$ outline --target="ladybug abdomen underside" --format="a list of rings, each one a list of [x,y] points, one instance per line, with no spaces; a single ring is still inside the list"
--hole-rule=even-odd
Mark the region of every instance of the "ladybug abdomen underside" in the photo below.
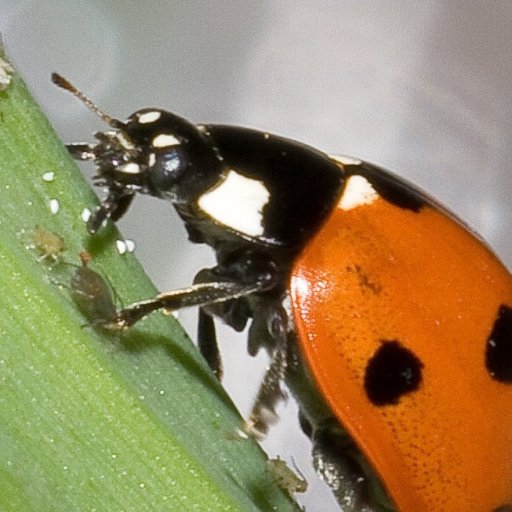
[[[399,509],[405,511],[491,511],[512,501],[512,280],[510,274],[484,245],[453,218],[428,202],[414,208],[383,198],[366,178],[354,174],[348,179],[339,203],[321,230],[296,262],[292,273],[291,288],[295,320],[306,359],[322,393],[340,422],[347,428],[380,475]],[[354,195],[354,186],[364,192]],[[386,174],[388,188],[393,180]],[[405,185],[397,181],[397,191]]]

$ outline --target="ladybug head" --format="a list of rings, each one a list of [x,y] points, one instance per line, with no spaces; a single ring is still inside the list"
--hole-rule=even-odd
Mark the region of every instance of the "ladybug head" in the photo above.
[[[209,138],[207,131],[170,112],[158,109],[143,109],[135,112],[124,122],[113,118],[104,113],[90,100],[60,75],[54,73],[51,78],[54,83],[75,95],[109,125],[113,129],[96,133],[97,144],[68,144],[68,149],[75,158],[82,160],[94,160],[97,171],[94,177],[96,184],[107,188],[108,195],[88,223],[88,228],[91,233],[95,232],[106,218],[117,220],[125,213],[135,193],[142,193],[170,200],[176,204],[185,204],[191,202],[212,185],[222,170],[221,160]]]
[[[98,142],[92,149],[97,170],[95,178],[98,185],[123,189],[127,192],[133,193],[138,192],[170,200],[176,203],[188,202],[197,196],[209,184],[212,177],[217,176],[220,163],[206,133],[202,132],[199,127],[172,113],[158,109],[142,109],[132,114],[126,122],[115,121],[115,130],[95,133]]]

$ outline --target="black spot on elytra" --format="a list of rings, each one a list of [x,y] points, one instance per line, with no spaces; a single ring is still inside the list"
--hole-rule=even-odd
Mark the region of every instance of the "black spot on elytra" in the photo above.
[[[503,383],[512,384],[512,308],[505,305],[501,305],[486,345],[485,362],[486,367],[493,379]]]
[[[403,395],[416,391],[421,385],[423,364],[415,354],[395,340],[384,340],[379,348],[373,355],[367,364],[364,381],[364,387],[369,400],[375,405],[380,406],[397,404]]]
[[[503,505],[492,510],[491,512],[512,512],[512,505],[510,504],[505,504],[507,505]]]

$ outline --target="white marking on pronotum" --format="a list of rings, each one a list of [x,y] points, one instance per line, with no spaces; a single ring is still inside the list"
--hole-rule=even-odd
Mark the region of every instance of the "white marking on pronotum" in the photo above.
[[[361,160],[346,156],[342,155],[333,155],[335,156],[331,156],[331,158],[345,165],[361,165],[362,161]]]
[[[152,141],[152,146],[158,148],[163,148],[178,145],[180,144],[180,141],[174,136],[170,134],[158,134]]]
[[[379,195],[368,181],[364,177],[357,175],[349,176],[340,200],[337,207],[343,210],[350,210],[362,205],[369,205],[378,199]]]
[[[58,200],[56,199],[51,199],[49,203],[50,212],[54,215],[57,214],[60,208],[60,204]]]
[[[199,207],[214,219],[223,224],[235,230],[250,236],[259,236],[264,233],[263,216],[262,210],[269,200],[270,194],[263,182],[245,177],[232,170],[230,170],[223,181],[208,191],[199,198],[198,203]]]
[[[138,121],[138,122],[142,124],[146,124],[154,122],[158,120],[161,116],[161,112],[155,111],[152,111],[143,113],[137,115]]]

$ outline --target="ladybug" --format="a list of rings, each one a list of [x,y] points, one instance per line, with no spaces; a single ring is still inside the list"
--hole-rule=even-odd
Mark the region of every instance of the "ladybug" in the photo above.
[[[244,431],[255,438],[261,438],[276,418],[275,405],[283,398],[283,382],[299,400],[301,428],[312,439],[314,464],[320,476],[329,483],[343,510],[427,512],[503,512],[512,510],[512,277],[488,247],[456,217],[431,198],[393,174],[364,161],[331,156],[306,145],[261,131],[232,126],[195,124],[162,109],[140,109],[123,122],[106,115],[59,75],[53,75],[54,82],[78,96],[110,125],[110,130],[96,134],[96,144],[69,144],[70,153],[79,160],[92,160],[97,167],[96,182],[109,190],[107,195],[88,222],[88,232],[94,235],[107,219],[119,220],[138,192],[170,201],[185,224],[190,242],[208,244],[215,252],[217,264],[198,273],[191,287],[165,293],[120,310],[106,323],[113,329],[126,329],[155,310],[199,306],[199,349],[219,379],[223,373],[212,319],[216,316],[239,332],[249,323],[248,350],[252,356],[263,347],[272,357]]]

